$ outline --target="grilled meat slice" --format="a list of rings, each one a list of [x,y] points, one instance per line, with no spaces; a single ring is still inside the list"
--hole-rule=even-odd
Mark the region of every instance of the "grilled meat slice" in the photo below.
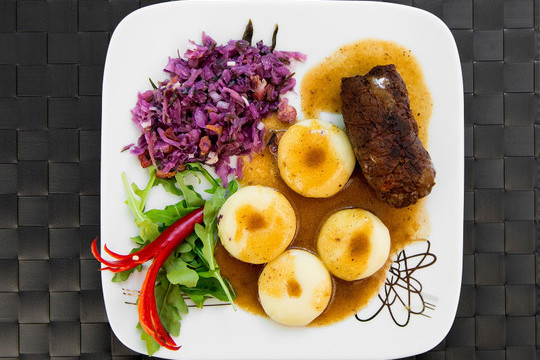
[[[347,131],[363,173],[369,184],[376,192],[379,198],[397,208],[405,207],[415,203],[421,198],[429,194],[434,185],[435,171],[429,155],[418,136],[418,126],[410,108],[408,94],[405,84],[394,65],[375,66],[364,76],[358,76],[342,79],[341,89],[342,111]]]

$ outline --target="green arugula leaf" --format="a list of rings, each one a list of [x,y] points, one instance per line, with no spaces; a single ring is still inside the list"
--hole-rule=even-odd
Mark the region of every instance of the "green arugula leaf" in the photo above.
[[[141,209],[141,200],[136,198],[133,192],[132,193],[132,189],[128,184],[128,182],[124,171],[121,176],[122,176],[123,183],[126,191],[127,198],[126,202],[128,206],[137,220],[141,221],[145,221],[144,220]]]
[[[157,178],[156,179],[155,173],[155,169],[156,168],[152,167],[149,172],[150,173],[150,177],[148,182],[144,189],[139,189],[137,185],[134,183],[132,183],[132,189],[136,196],[138,196],[140,200],[140,207],[141,211],[144,210],[145,205],[151,189],[156,185],[155,182]]]
[[[168,281],[165,271],[160,271],[157,277],[155,291],[156,305],[158,310],[158,314],[163,325],[168,332],[174,335],[178,335],[179,333],[181,317],[176,306],[173,306],[169,300],[170,295],[175,286]]]
[[[203,246],[201,250],[203,257],[206,261],[210,270],[214,270],[216,266],[214,255],[214,251],[217,240],[217,217],[219,210],[226,200],[229,195],[230,189],[218,188],[211,199],[206,202],[203,211],[203,218],[204,226],[197,224],[195,227],[195,232],[202,242]]]
[[[185,242],[189,244],[192,248],[192,250],[203,263],[208,267],[208,265],[206,261],[202,252],[202,243],[196,233],[195,232],[191,234],[185,239]]]
[[[139,236],[146,241],[152,241],[156,239],[160,234],[161,233],[157,224],[153,223],[150,219],[148,219],[142,222],[136,222],[137,226],[141,229],[140,234]]]
[[[203,175],[205,179],[209,182],[212,187],[208,189],[204,191],[210,194],[214,194],[216,190],[216,189],[220,187],[221,180],[215,178],[211,176],[209,172],[199,163],[189,163],[191,164],[187,164],[186,169],[191,172],[191,173],[197,177],[199,173]]]
[[[200,250],[200,255],[206,264],[212,276],[219,284],[226,299],[230,301],[234,309],[236,309],[233,299],[234,295],[231,290],[230,286],[221,275],[214,256],[214,252],[217,241],[217,219],[219,210],[229,196],[233,194],[238,188],[238,182],[234,181],[229,184],[228,189],[222,188],[217,188],[212,198],[206,202],[203,212],[203,219],[204,225],[196,224],[194,229],[196,234],[200,239],[202,243]],[[194,252],[197,252],[197,247],[194,247]],[[198,297],[197,300],[200,302],[202,298]]]
[[[195,270],[189,267],[187,263],[180,258],[177,258],[174,254],[168,258],[164,265],[167,274],[166,276],[170,283],[183,285],[187,287],[192,287],[196,286],[199,276]]]
[[[154,209],[147,211],[143,214],[151,220],[156,223],[162,224],[167,227],[171,225],[179,219],[193,211],[197,209],[197,207],[186,207],[184,201],[181,201],[175,204],[167,206],[162,210]]]
[[[189,260],[189,265],[193,268],[198,272],[200,271],[199,268],[204,267],[206,270],[207,268],[205,264],[198,255],[194,255],[194,257],[192,261],[190,261]],[[188,262],[184,258],[183,260],[187,262]],[[192,254],[195,254],[193,251]],[[183,254],[181,255],[185,255],[187,254]]]
[[[158,350],[159,350],[160,346],[154,339],[153,337],[149,335],[144,331],[139,323],[138,322],[137,327],[137,328],[141,330],[141,334],[140,339],[146,343],[147,352],[149,356],[151,356]]]
[[[157,309],[160,310],[162,305],[163,305],[163,301],[169,286],[169,282],[164,271],[160,269],[160,270],[156,278],[155,295]]]
[[[214,277],[215,274],[214,271],[206,270],[202,270],[201,268],[201,271],[198,271],[199,276],[203,278],[210,278]]]
[[[182,319],[181,314],[188,314],[188,308],[183,297],[179,287],[180,286],[171,284],[163,306],[160,318],[165,319],[164,325],[171,334],[175,336],[179,336],[181,324],[180,320]]]
[[[202,199],[201,195],[194,190],[193,186],[185,184],[184,178],[187,174],[187,172],[183,172],[181,173],[177,173],[175,176],[178,185],[183,195],[184,199],[186,203],[189,207],[195,207],[197,208],[201,206],[206,202]]]
[[[135,270],[135,268],[133,268],[122,272],[116,273],[114,275],[111,281],[114,282],[122,282],[126,281],[129,277]]]
[[[206,299],[210,297],[214,297],[221,301],[230,301],[229,297],[219,281],[214,277],[207,277],[209,278],[200,277],[196,287],[190,288],[184,286],[180,286],[180,289],[190,297],[195,303],[198,307],[202,307]],[[230,288],[226,289],[230,292]]]
[[[200,239],[203,245],[201,249],[202,258],[204,259],[207,264],[209,268],[213,270],[215,267],[215,261],[213,252],[214,234],[210,231],[212,230],[199,224],[196,224],[194,228],[196,234]]]
[[[137,244],[141,245],[145,245],[148,243],[139,236],[134,236],[136,237],[131,237],[129,238]]]
[[[204,222],[207,227],[210,224],[216,223],[218,211],[227,199],[227,193],[228,193],[227,189],[222,188],[218,188],[210,200],[206,202],[203,213]]]
[[[178,311],[182,314],[187,314],[189,310],[186,304],[179,286],[177,285],[173,285],[175,286],[172,286],[171,290],[167,298],[167,303],[177,308]]]
[[[188,308],[178,285],[170,284],[164,271],[160,271],[157,277],[155,291],[156,303],[160,320],[167,331],[174,336],[178,336],[180,331],[181,321],[181,314],[188,314]],[[146,341],[148,354],[151,355],[160,347],[151,336],[145,335],[144,330],[141,335],[141,339]],[[141,329],[140,324],[137,328]]]
[[[135,217],[135,224],[141,229],[139,236],[146,241],[152,241],[160,235],[159,226],[146,216],[143,213],[147,197],[153,185],[155,179],[155,175],[151,170],[151,176],[147,185],[144,190],[140,190],[136,185],[131,187],[129,185],[125,173],[122,173],[122,178],[127,196],[127,204],[132,211]]]
[[[188,253],[192,251],[192,246],[189,244],[185,242],[183,242],[179,244],[179,245],[176,249],[176,251],[183,254],[184,253]]]
[[[227,197],[229,197],[235,193],[239,188],[239,184],[238,181],[234,180],[234,181],[229,182],[228,187],[229,188],[227,188],[229,192]]]
[[[188,293],[189,298],[194,302],[196,307],[198,308],[202,308],[204,304],[204,303],[210,296],[204,294],[199,292],[200,291],[195,291],[189,294]]]
[[[190,263],[194,260],[196,256],[195,252],[191,251],[188,252],[180,254],[180,259],[187,263],[188,265],[192,265]]]
[[[163,325],[167,331],[169,333],[175,336],[179,336],[180,328],[181,315],[179,313],[177,308],[168,304],[161,307],[159,315]],[[171,284],[171,290],[173,287]]]
[[[181,190],[177,187],[176,186],[176,181],[172,179],[166,179],[156,178],[156,186],[158,185],[162,185],[164,189],[168,192],[173,194],[177,196],[182,196],[183,194]]]

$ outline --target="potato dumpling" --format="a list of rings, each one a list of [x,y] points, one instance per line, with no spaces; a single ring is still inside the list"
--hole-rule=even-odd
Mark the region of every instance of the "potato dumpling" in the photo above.
[[[355,156],[350,142],[345,132],[335,125],[328,122],[317,120],[306,120],[297,123],[289,128],[280,139],[278,147],[278,165],[281,177],[290,188],[301,195],[308,197],[321,198],[329,197],[340,191],[349,179],[354,169],[356,162]]]
[[[248,186],[240,189],[227,200],[219,211],[218,220],[218,233],[222,244],[232,256],[247,263],[260,264],[269,262],[282,253],[294,238],[297,223],[295,212],[287,199],[275,189],[262,186]]]
[[[330,274],[318,257],[306,251],[297,249],[290,249],[265,266],[258,280],[258,291],[261,304],[267,315],[276,322],[291,326],[304,326],[310,323],[324,311],[330,300],[332,293],[332,282]]]
[[[356,208],[342,210],[333,214],[326,220],[319,233],[317,241],[317,252],[330,272],[337,277],[347,281],[359,280],[371,276],[386,263],[390,249],[390,235],[387,228],[378,217],[365,210]]]

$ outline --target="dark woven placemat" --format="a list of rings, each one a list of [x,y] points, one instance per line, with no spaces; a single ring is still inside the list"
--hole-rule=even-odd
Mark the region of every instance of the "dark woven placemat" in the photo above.
[[[146,359],[125,348],[112,334],[105,314],[98,267],[89,250],[90,241],[99,231],[99,188],[101,82],[104,59],[111,32],[124,15],[158,0],[0,0],[0,359]],[[537,315],[538,258],[535,233],[540,219],[540,187],[535,181],[540,155],[540,31],[540,0],[405,0],[399,2],[428,10],[441,18],[452,30],[459,48],[463,71],[465,98],[465,214],[463,286],[456,320],[447,338],[432,351],[412,358],[427,360],[490,359],[524,360],[535,359],[540,345],[540,319]]]

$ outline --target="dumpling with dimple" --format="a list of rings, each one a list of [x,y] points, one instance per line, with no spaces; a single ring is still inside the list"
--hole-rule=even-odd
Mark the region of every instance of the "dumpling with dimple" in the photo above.
[[[322,198],[331,196],[340,191],[350,178],[356,164],[356,160],[352,146],[345,132],[335,125],[328,122],[317,120],[306,120],[297,123],[289,128],[280,139],[278,147],[278,165],[281,177],[290,188],[300,194],[307,197]]]
[[[330,274],[318,257],[306,251],[297,249],[290,249],[265,266],[258,280],[258,292],[261,305],[268,316],[275,321],[285,325],[294,326],[304,326],[310,323],[322,313],[329,303],[332,292],[332,282]]]
[[[362,279],[371,276],[385,264],[388,258],[390,249],[390,236],[389,231],[379,218],[370,212],[359,208],[340,210],[331,215],[324,223],[319,233],[317,241],[317,252],[330,272],[335,276],[344,280],[350,281]]]
[[[297,223],[294,210],[286,197],[274,189],[263,186],[247,186],[240,189],[226,200],[219,212],[218,233],[221,243],[232,256],[247,263],[260,264],[269,262],[282,253],[288,246],[294,237]]]

